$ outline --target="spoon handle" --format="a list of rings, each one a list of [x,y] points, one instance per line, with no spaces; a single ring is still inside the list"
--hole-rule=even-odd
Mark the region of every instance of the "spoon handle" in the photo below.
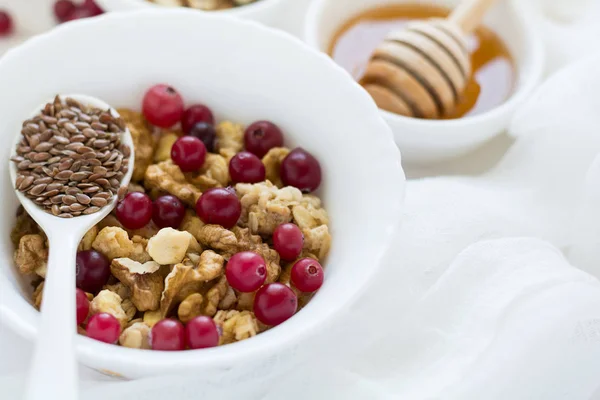
[[[25,400],[55,399],[76,400],[78,396],[77,379],[77,364],[75,354],[74,341],[76,332],[75,279],[75,261],[78,242],[76,235],[68,232],[59,232],[49,237],[50,243],[50,252],[43,294],[43,302],[41,308],[41,323],[39,327]]]
[[[497,0],[463,0],[447,19],[453,22],[460,27],[465,34],[471,33],[481,22],[486,12]]]

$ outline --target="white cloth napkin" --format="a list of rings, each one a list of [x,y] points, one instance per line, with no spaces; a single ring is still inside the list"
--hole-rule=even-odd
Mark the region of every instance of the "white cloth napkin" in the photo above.
[[[542,28],[548,41],[550,73],[586,55],[590,57],[554,74],[518,114],[509,132],[517,141],[496,167],[479,177],[436,177],[408,182],[405,221],[377,279],[370,283],[367,291],[348,309],[292,353],[279,355],[277,374],[260,365],[270,360],[257,360],[256,364],[240,366],[225,374],[206,376],[194,374],[121,382],[108,380],[90,372],[83,374],[82,399],[161,399],[167,396],[187,399],[209,397],[221,399],[517,399],[588,399],[600,394],[600,249],[600,99],[600,58],[589,54],[600,33],[600,3],[596,0],[540,0],[540,10],[546,17]],[[16,393],[22,386],[22,374],[0,378],[3,393]],[[30,354],[10,354],[26,360]]]

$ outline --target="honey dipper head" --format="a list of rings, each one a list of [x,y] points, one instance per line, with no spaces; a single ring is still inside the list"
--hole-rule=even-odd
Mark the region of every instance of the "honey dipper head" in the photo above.
[[[420,118],[437,119],[452,113],[462,95],[471,72],[471,62],[464,35],[458,27],[446,20],[435,19],[430,21],[412,23],[405,30],[390,32],[384,41],[377,47],[370,60],[361,82],[380,108],[402,115]]]

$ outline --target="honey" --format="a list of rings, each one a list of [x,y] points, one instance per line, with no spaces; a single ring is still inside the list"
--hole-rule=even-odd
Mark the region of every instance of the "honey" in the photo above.
[[[445,18],[452,10],[439,6],[424,4],[396,4],[368,10],[346,22],[336,34],[330,45],[329,52],[330,56],[359,82],[365,70],[372,53],[389,31],[402,29],[410,22],[418,19]],[[509,51],[498,35],[485,26],[479,26],[468,39],[468,44],[471,54],[472,72],[465,89],[454,112],[444,118],[452,119],[479,114],[499,106],[509,97],[513,89],[516,77],[515,66]]]

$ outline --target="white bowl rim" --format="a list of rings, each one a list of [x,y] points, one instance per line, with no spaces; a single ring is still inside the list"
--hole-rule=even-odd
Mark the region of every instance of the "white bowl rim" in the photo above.
[[[244,16],[247,14],[254,12],[260,12],[287,0],[258,0],[252,3],[227,9],[209,11],[186,7],[171,7],[153,3],[147,0],[96,0],[103,5],[104,11],[113,11],[113,5],[117,2],[124,4],[130,10],[137,9],[154,8],[162,10],[176,8],[182,8],[188,11],[194,11],[214,14],[218,14],[236,16]]]
[[[500,105],[479,114],[453,119],[436,120],[415,118],[403,116],[384,110],[378,109],[386,119],[393,123],[400,124],[408,129],[414,128],[418,129],[419,134],[425,133],[433,137],[438,136],[445,138],[448,129],[476,125],[491,119],[497,119],[510,112],[525,100],[540,82],[543,75],[545,60],[544,44],[536,30],[537,23],[525,21],[525,15],[532,16],[531,12],[523,13],[523,8],[532,6],[523,4],[528,2],[511,1],[510,6],[515,7],[515,15],[521,20],[520,24],[524,32],[524,46],[527,50],[529,59],[527,79]],[[324,13],[324,5],[333,0],[312,0],[305,18],[304,31],[304,39],[307,44],[320,52],[319,41],[317,35],[317,23]]]
[[[104,364],[143,365],[146,369],[163,370],[167,365],[179,368],[208,366],[215,367],[231,365],[233,359],[237,363],[248,361],[260,354],[270,354],[289,348],[305,339],[317,330],[318,324],[322,323],[336,312],[344,309],[364,292],[383,262],[401,222],[405,185],[405,176],[401,164],[401,155],[394,141],[391,130],[381,117],[375,104],[369,95],[357,83],[350,79],[346,72],[325,54],[314,50],[299,39],[282,31],[249,20],[237,19],[210,13],[195,13],[182,9],[163,10],[148,9],[135,11],[137,18],[171,18],[219,19],[222,23],[235,24],[248,28],[252,28],[287,41],[309,57],[316,57],[324,67],[335,70],[340,79],[347,79],[349,86],[354,85],[356,101],[360,101],[365,110],[365,118],[369,118],[372,124],[388,134],[375,136],[374,140],[384,156],[380,160],[386,162],[390,168],[387,178],[389,182],[396,182],[391,189],[397,196],[397,200],[389,202],[389,216],[387,225],[380,228],[385,232],[386,239],[380,243],[372,255],[373,265],[365,275],[361,286],[334,307],[330,308],[322,313],[323,320],[309,319],[303,330],[288,336],[277,334],[278,329],[272,329],[248,340],[208,349],[171,352],[138,350],[107,344],[78,335],[75,342],[79,361],[91,364]],[[24,52],[53,37],[75,33],[80,26],[101,26],[107,21],[131,21],[132,15],[128,13],[108,13],[98,17],[66,23],[49,32],[33,37],[22,44],[9,50],[3,57],[0,63],[18,57]],[[37,333],[39,314],[31,321],[25,319],[6,307],[0,307],[0,319],[4,318],[9,322],[6,326],[32,341]],[[6,280],[5,276],[0,275],[0,280]],[[198,357],[198,351],[202,352],[202,357]]]

